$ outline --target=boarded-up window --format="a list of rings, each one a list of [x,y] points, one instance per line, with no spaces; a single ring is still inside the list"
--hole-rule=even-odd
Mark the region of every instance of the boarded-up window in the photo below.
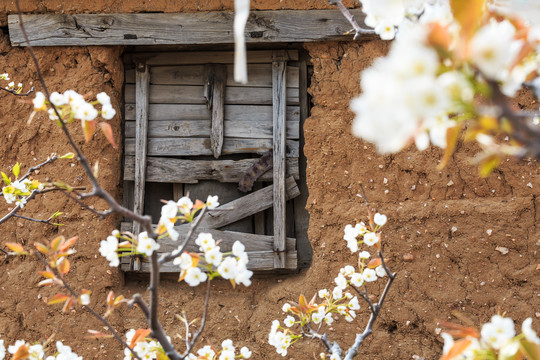
[[[243,85],[233,82],[233,52],[201,52],[135,53],[126,56],[124,202],[138,213],[152,213],[155,223],[159,219],[160,199],[177,199],[185,195],[205,201],[207,195],[219,195],[220,207],[232,210],[215,212],[204,219],[197,231],[213,233],[215,239],[221,239],[221,251],[229,251],[236,240],[243,241],[250,260],[248,268],[255,271],[298,268],[297,233],[307,231],[307,216],[304,209],[292,200],[300,195],[298,184],[300,179],[299,160],[300,154],[301,120],[307,112],[305,62],[299,61],[297,50],[266,50],[248,52],[249,84]],[[148,271],[148,264],[136,259],[125,259],[122,264],[123,270]],[[176,241],[164,240],[159,251],[169,251],[177,247]],[[137,224],[123,223],[123,229],[138,231]],[[190,225],[180,225],[176,227],[183,237]],[[162,267],[162,272],[178,272],[177,266]],[[198,251],[193,245],[189,251]]]

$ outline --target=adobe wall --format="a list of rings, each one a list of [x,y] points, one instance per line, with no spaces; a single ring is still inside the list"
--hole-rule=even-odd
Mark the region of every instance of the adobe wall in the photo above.
[[[310,297],[320,288],[330,287],[340,267],[355,262],[342,239],[344,225],[365,219],[366,210],[363,200],[357,196],[363,182],[372,204],[389,217],[384,240],[390,267],[399,274],[373,332],[361,350],[361,355],[371,359],[410,359],[414,354],[430,360],[439,356],[442,344],[434,332],[438,321],[447,320],[475,324],[483,323],[500,308],[519,322],[529,316],[540,316],[538,304],[538,249],[539,167],[536,161],[507,161],[487,179],[480,179],[474,166],[467,162],[478,149],[462,144],[444,171],[435,170],[442,151],[432,148],[422,153],[413,149],[391,156],[378,156],[372,147],[353,137],[349,132],[353,115],[348,109],[349,100],[358,93],[360,71],[387,51],[388,44],[381,41],[307,44],[314,70],[310,91],[314,105],[305,127],[310,222],[309,235],[314,251],[312,267],[297,275],[254,279],[252,287],[233,290],[229,284],[219,281],[214,282],[207,327],[201,342],[218,344],[227,337],[254,350],[254,359],[281,359],[266,342],[271,320],[285,318],[280,309],[285,301],[297,299],[300,292]],[[83,311],[62,315],[58,306],[49,307],[44,302],[54,294],[50,289],[37,288],[41,266],[35,259],[11,259],[0,263],[0,335],[8,344],[22,338],[31,341],[43,341],[53,334],[86,358],[122,359],[124,354],[113,340],[85,340],[86,329],[103,330],[101,325]],[[14,240],[29,247],[35,241],[49,240],[59,234],[80,237],[69,278],[76,287],[93,290],[92,302],[101,312],[109,289],[128,296],[136,292],[145,293],[146,280],[132,279],[127,281],[98,254],[98,244],[120,222],[118,218],[100,219],[59,194],[39,198],[25,209],[25,213],[43,219],[58,210],[63,212],[60,228],[13,219],[2,225],[3,243]],[[70,88],[82,93],[108,92],[119,109],[122,103],[123,70],[120,47],[58,47],[35,49],[50,90],[63,91]],[[2,92],[0,96],[0,169],[6,173],[17,160],[28,167],[41,161],[54,151],[61,154],[71,150],[55,124],[43,116],[37,116],[29,126],[26,121],[32,106]],[[32,13],[117,12],[183,12],[232,9],[233,1],[103,1],[44,1],[23,1],[23,11]],[[163,323],[178,344],[177,334],[183,334],[183,324],[174,316],[185,310],[191,319],[202,314],[202,290],[164,279],[160,299],[163,304],[159,312]],[[100,134],[85,145],[77,122],[70,127],[92,163],[99,161],[99,177],[106,189],[121,199],[121,152],[113,149]],[[0,72],[8,72],[15,81],[41,88],[26,50],[9,46],[5,14],[14,13],[13,1],[0,3]],[[65,160],[42,171],[38,177],[59,180],[78,186],[90,186],[81,168]],[[313,9],[328,8],[326,1],[252,0],[254,9]],[[124,309],[110,318],[120,332],[145,325],[137,310]],[[342,320],[333,326],[343,344],[350,344],[355,333],[362,330],[369,313],[361,303],[360,322],[349,327]],[[313,358],[323,349],[316,342],[294,346],[288,357],[292,359]],[[524,108],[538,107],[530,95],[522,94],[517,102]],[[121,122],[118,116],[111,121],[120,142]],[[402,256],[407,253],[413,254],[413,261],[406,262]],[[0,201],[0,213],[5,214],[8,206]],[[510,251],[505,255],[496,250],[497,245]]]

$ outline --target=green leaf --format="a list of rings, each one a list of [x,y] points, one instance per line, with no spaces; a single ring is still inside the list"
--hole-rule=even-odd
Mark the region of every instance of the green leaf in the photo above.
[[[3,172],[1,172],[1,174],[6,185],[10,185],[11,183],[11,181],[9,177]]]
[[[58,211],[57,211],[48,219],[52,219],[57,217],[63,214],[62,212]]]
[[[75,156],[75,154],[71,152],[67,153],[59,157],[59,159],[73,159]]]
[[[20,171],[20,164],[17,162],[13,167],[13,173],[17,179],[18,175],[19,177]]]

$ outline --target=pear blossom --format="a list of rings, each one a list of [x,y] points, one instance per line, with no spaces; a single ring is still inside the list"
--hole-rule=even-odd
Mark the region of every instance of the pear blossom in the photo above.
[[[222,351],[218,359],[219,360],[233,360],[235,359],[235,355],[234,351],[229,351],[225,350],[223,351]]]
[[[26,345],[26,342],[23,340],[17,340],[14,345],[10,345],[8,348],[8,352],[11,354],[15,354],[20,347]]]
[[[386,271],[382,265],[380,265],[375,268],[375,271],[377,275],[378,276],[382,278],[382,277],[386,276]]]
[[[379,239],[376,233],[372,232],[371,232],[364,234],[364,243],[369,246],[373,246],[375,244],[379,241]]]
[[[338,300],[336,299],[341,299],[343,296],[342,290],[344,290],[340,287],[338,286],[333,289],[332,294],[333,299]]]
[[[182,197],[177,201],[177,205],[179,209],[180,212],[185,215],[189,215],[193,206],[193,202],[187,197]]]
[[[334,320],[331,313],[327,313],[324,318],[324,322],[328,325],[331,325],[332,324]]]
[[[314,312],[311,317],[313,323],[318,324],[322,322],[325,314],[322,314],[318,312]]]
[[[59,118],[56,114],[55,110],[52,108],[51,107],[48,111],[49,117],[49,119],[53,121],[58,120],[59,120]]]
[[[360,308],[359,302],[357,296],[356,296],[352,298],[347,305],[350,310],[359,310]]]
[[[57,92],[53,92],[50,96],[49,100],[53,105],[57,106],[61,106],[67,104],[67,100],[65,96],[64,95]]]
[[[205,254],[205,259],[208,264],[211,264],[217,267],[221,263],[223,254],[220,252],[220,248],[221,247],[217,246],[211,249],[207,252]]]
[[[359,258],[362,259],[368,259],[370,257],[370,253],[366,251],[363,251],[359,253]]]
[[[233,353],[235,349],[233,345],[233,341],[231,339],[227,339],[223,341],[221,345],[223,351],[233,351]]]
[[[198,236],[195,241],[196,245],[199,245],[201,251],[205,252],[208,251],[215,246],[215,241],[211,233],[206,233],[202,232],[198,234]]]
[[[202,272],[200,268],[196,267],[192,267],[188,269],[187,270],[186,275],[184,279],[188,285],[194,287],[205,281],[206,281],[207,277],[206,273]]]
[[[184,252],[173,260],[173,264],[179,266],[182,270],[186,270],[191,267],[193,266],[193,260],[191,256],[188,253]]]
[[[525,319],[522,324],[522,332],[527,340],[528,341],[538,345],[540,345],[540,339],[536,333],[532,328],[532,318],[528,317],[530,318]]]
[[[508,318],[504,318],[499,315],[493,315],[490,322],[483,325],[481,331],[481,339],[495,349],[500,349],[501,345],[515,336],[514,323],[512,319]]]
[[[90,295],[87,293],[80,295],[80,299],[81,305],[89,305],[90,303]]]
[[[360,273],[355,273],[351,276],[351,280],[350,281],[353,286],[358,287],[362,286],[364,282],[364,279],[362,274]]]
[[[355,272],[355,268],[354,267],[350,265],[346,265],[346,266],[340,269],[340,274],[344,274],[342,275],[349,277]]]
[[[226,259],[222,261],[217,270],[218,272],[224,279],[229,280],[235,278],[236,274],[236,272],[237,260],[231,257],[227,257]]]
[[[212,196],[209,195],[207,198],[206,205],[208,209],[213,209],[217,208],[220,204],[218,201],[218,195]]]
[[[45,354],[43,348],[43,346],[39,344],[35,344],[30,346],[28,351],[29,355],[28,359],[31,360],[42,360]]]
[[[238,257],[242,257],[245,253],[245,246],[240,242],[239,241],[235,241],[232,248],[232,252],[234,256]]]
[[[337,353],[332,353],[330,356],[330,360],[341,360],[341,358],[339,354]]]
[[[329,295],[329,293],[327,289],[322,289],[318,291],[318,296],[323,299],[328,297]]]
[[[376,225],[381,226],[385,225],[387,221],[387,219],[386,215],[380,214],[381,213],[376,213],[374,216],[374,221]]]
[[[44,110],[46,109],[45,104],[46,98],[44,94],[42,92],[38,91],[36,94],[35,98],[32,100],[34,107],[35,110]]]
[[[103,105],[110,105],[110,97],[104,92],[100,92],[102,93],[98,93],[96,96],[97,101]]]
[[[284,324],[288,327],[290,327],[294,325],[295,321],[294,317],[290,316],[287,316],[284,321]]]
[[[363,271],[362,275],[364,279],[365,282],[372,282],[377,280],[377,276],[375,270],[367,268]]]
[[[241,284],[245,286],[250,286],[251,282],[250,278],[252,277],[253,273],[252,271],[248,270],[246,266],[247,262],[237,260],[236,265],[236,271],[234,279],[236,283]]]
[[[106,258],[109,262],[109,266],[113,267],[117,267],[119,264],[119,260],[117,252],[118,246],[118,241],[117,237],[113,236],[108,236],[106,240],[101,240],[99,251],[102,256]]]
[[[197,351],[197,355],[200,357],[208,359],[213,359],[216,354],[215,352],[210,345],[207,345]]]
[[[240,353],[241,357],[245,359],[249,359],[251,357],[252,353],[248,348],[244,346],[244,347],[241,348]]]
[[[138,242],[136,250],[139,253],[145,254],[147,256],[151,256],[154,251],[159,249],[160,245],[153,239],[149,237],[147,232],[143,232],[138,235]]]
[[[283,313],[284,312],[288,312],[291,309],[291,305],[289,303],[285,303],[282,308]]]
[[[101,115],[104,119],[109,120],[113,118],[116,114],[116,110],[109,104],[108,105],[104,105],[101,110]]]
[[[345,277],[340,273],[334,280],[337,286],[343,289],[347,286],[347,281]]]

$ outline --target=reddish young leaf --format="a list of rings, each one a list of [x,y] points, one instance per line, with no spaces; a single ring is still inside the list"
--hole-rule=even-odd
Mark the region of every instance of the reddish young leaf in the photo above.
[[[86,121],[82,120],[82,126],[84,134],[85,140],[87,142],[89,142],[91,140],[93,135],[95,131],[96,122],[94,121]]]
[[[460,132],[461,128],[461,125],[458,125],[447,129],[446,137],[447,141],[447,146],[444,152],[443,158],[442,158],[440,163],[437,168],[438,170],[442,170],[447,164],[451,158],[453,154],[456,147]]]
[[[59,236],[57,237],[51,241],[51,250],[53,251],[57,251],[60,245],[64,240],[64,238],[63,236]]]
[[[12,360],[21,360],[28,359],[30,354],[29,353],[29,345],[26,344],[19,347],[13,356]]]
[[[107,298],[107,305],[109,306],[113,306],[114,300],[114,292],[112,290],[108,293]]]
[[[23,246],[17,243],[12,243],[10,242],[5,244],[10,250],[18,254],[20,253],[24,253],[24,249]]]
[[[68,250],[71,246],[73,246],[76,241],[78,240],[78,236],[75,236],[63,242],[60,246],[60,251],[64,252]]]
[[[145,339],[151,332],[151,330],[149,329],[138,329],[133,336],[133,337],[130,344],[129,343],[130,348],[134,348],[135,345],[139,342]]]
[[[54,295],[47,303],[49,305],[51,305],[61,303],[65,301],[69,298],[69,296],[64,294],[59,293],[59,294]]]
[[[304,295],[302,293],[299,298],[299,306],[302,312],[307,312],[308,308],[308,304],[306,299]]]
[[[382,264],[382,262],[380,258],[375,258],[371,260],[370,260],[367,266],[368,268],[372,269],[377,267]]]
[[[466,40],[470,39],[474,34],[481,23],[483,19],[486,8],[486,0],[450,0],[450,5],[453,16],[459,24],[461,28],[461,36]]]
[[[62,311],[64,312],[68,312],[73,306],[75,302],[73,298],[70,297],[69,300],[68,298],[64,304]]]
[[[455,342],[453,346],[450,349],[447,354],[443,355],[440,360],[450,360],[455,358],[459,355],[471,344],[471,340],[464,338],[466,339],[461,339]]]
[[[54,279],[55,277],[54,273],[49,271],[42,271],[38,272],[39,274],[48,279]]]
[[[38,251],[46,255],[49,253],[49,248],[46,246],[40,243],[34,243],[34,245]]]
[[[114,301],[113,305],[116,306],[121,305],[123,303],[127,302],[127,301],[123,295],[121,295],[117,297]]]
[[[110,124],[102,122],[99,125],[104,134],[107,139],[116,150],[117,146],[114,139],[114,135],[111,127]]]
[[[57,267],[60,273],[64,275],[67,274],[70,270],[70,264],[67,258],[63,257],[57,262]]]

